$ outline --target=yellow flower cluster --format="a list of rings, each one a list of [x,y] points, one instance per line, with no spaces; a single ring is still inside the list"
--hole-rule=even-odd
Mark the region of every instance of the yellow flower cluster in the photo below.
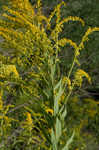
[[[3,108],[3,104],[2,97],[2,92],[0,92],[0,112]]]
[[[6,35],[9,35],[10,34],[15,36],[15,38],[20,38],[20,40],[22,40],[22,36],[23,36],[22,32],[18,32],[12,29],[4,28],[5,27],[0,27],[0,32],[1,32],[6,36],[7,36],[7,39],[10,40],[12,39],[8,36]]]
[[[70,91],[71,89],[71,82],[69,78],[67,77],[63,77],[63,83],[67,84],[69,89]]]
[[[16,69],[15,65],[6,65],[2,64],[0,67],[0,76],[1,78],[5,78],[10,77],[11,73],[13,73],[13,77],[15,78],[19,78],[19,75]]]
[[[32,123],[32,118],[30,113],[28,111],[26,114],[27,118],[26,119],[28,125],[32,125],[33,121]]]
[[[81,22],[82,26],[86,25],[85,24],[85,22],[83,21],[84,20],[79,17],[75,16],[70,16],[66,18],[61,21],[60,24],[61,25],[64,23],[71,21],[77,21]]]
[[[26,120],[22,122],[21,123],[22,128],[23,128],[29,131],[30,133],[33,128],[33,122],[32,118],[31,113],[27,112],[25,113],[26,119]]]
[[[79,45],[79,50],[83,49],[84,47],[84,42],[88,41],[88,36],[92,33],[96,31],[99,31],[99,28],[98,27],[94,27],[94,28],[89,27],[87,31],[86,31],[84,36],[83,36],[80,44]]]
[[[62,2],[62,3],[58,5],[54,11],[52,13],[48,19],[48,29],[52,30],[51,29],[50,26],[50,22],[52,18],[55,14],[56,13],[57,18],[56,22],[56,26],[55,27],[52,31],[51,34],[51,38],[55,41],[57,42],[59,33],[61,33],[63,29],[63,24],[70,21],[77,21],[81,22],[81,23],[84,27],[85,23],[81,18],[74,16],[75,17],[71,16],[70,16],[66,18],[61,21],[60,8],[63,3],[64,5],[64,2]],[[66,43],[69,43],[71,44],[72,41],[71,40]],[[76,48],[77,48],[75,44],[77,44],[73,42],[72,45],[73,43]]]
[[[63,47],[67,44],[71,44],[69,45],[75,48],[73,49],[77,49],[77,44],[71,40],[66,38],[64,38],[58,41],[58,45]]]
[[[56,38],[60,32],[62,32],[64,22],[65,23],[71,21],[77,21],[81,22],[84,27],[85,23],[84,22],[81,18],[77,17],[70,16],[57,23],[56,21],[56,25],[55,30],[54,28],[51,34],[51,36],[55,41],[56,39]],[[58,17],[59,17],[59,16],[58,15]],[[58,18],[58,20],[59,20],[59,19]]]
[[[53,114],[53,109],[48,108],[47,107],[46,112],[51,114],[52,116]]]
[[[7,19],[13,22],[18,23],[22,26],[24,26],[24,22],[18,18],[14,17],[11,16],[5,13],[1,16],[8,18]],[[14,25],[13,26],[14,28]]]
[[[32,14],[32,15],[36,14],[34,12],[34,10],[32,6],[29,1],[30,0],[23,0],[25,1],[21,0],[12,0],[9,2],[12,7],[16,9],[17,7],[22,13],[22,11],[26,11],[27,14],[28,12]]]
[[[54,10],[55,11],[52,11],[48,19],[48,23],[50,28],[50,22],[54,16],[57,11],[56,17],[57,15],[57,23],[58,23],[61,17],[60,14],[60,8],[62,5],[66,5],[67,4],[63,1],[59,4],[58,4]]]
[[[88,79],[89,83],[91,83],[91,79],[89,75],[87,74],[89,73],[87,73],[81,69],[78,69],[75,74],[75,80],[74,81],[75,85],[80,86],[81,87],[83,79],[83,77],[86,77]]]
[[[5,39],[9,41],[12,39],[8,36],[8,35],[1,31],[0,30],[0,35]]]
[[[10,9],[9,8],[5,6],[4,9],[5,7],[5,11],[6,9],[9,13],[14,15],[19,18],[21,22],[25,23],[25,24],[30,26],[31,27],[32,27],[32,23],[31,23],[25,18],[24,18],[20,12]],[[9,17],[9,19],[10,19],[10,18]]]
[[[38,9],[37,14],[38,15],[40,15],[42,12],[41,13],[42,9],[41,11],[42,7],[42,5],[41,0],[38,0],[37,3],[36,8]]]

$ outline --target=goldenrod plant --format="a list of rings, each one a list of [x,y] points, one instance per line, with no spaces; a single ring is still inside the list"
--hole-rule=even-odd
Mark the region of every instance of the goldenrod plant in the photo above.
[[[0,36],[4,37],[0,45],[2,49],[0,56],[1,60],[0,69],[0,89],[3,89],[4,93],[3,96],[6,97],[5,101],[7,101],[7,98],[11,93],[12,97],[11,103],[15,105],[15,107],[7,113],[12,113],[12,116],[19,119],[21,131],[16,136],[15,142],[12,138],[11,141],[12,144],[9,149],[21,149],[28,150],[26,149],[41,150],[69,150],[76,134],[76,128],[69,129],[71,133],[68,137],[68,130],[65,119],[68,115],[68,103],[70,99],[72,92],[75,87],[82,87],[83,77],[86,77],[91,84],[91,78],[84,70],[80,69],[80,63],[78,59],[81,51],[84,47],[84,43],[89,40],[88,37],[91,33],[95,31],[99,31],[99,27],[89,27],[83,37],[79,45],[70,39],[64,38],[60,39],[60,35],[64,28],[64,23],[72,21],[77,21],[83,25],[81,26],[85,26],[85,22],[80,18],[76,16],[70,16],[64,19],[61,19],[61,7],[65,7],[66,5],[64,1],[58,4],[55,8],[51,13],[48,18],[42,14],[42,4],[40,0],[38,0],[36,5],[32,6],[28,0],[9,0],[9,6],[4,6],[3,9],[2,17],[0,20]],[[74,58],[70,70],[66,76],[62,75],[60,68],[60,59],[59,54],[62,49],[67,43],[74,48]],[[52,21],[53,17],[55,20],[55,26],[52,30]],[[76,68],[74,74],[72,72],[76,64]],[[8,141],[4,148],[6,150],[6,145],[8,145]],[[18,111],[15,116],[15,111]],[[14,130],[12,125],[12,132]],[[16,126],[18,126],[16,122]]]
[[[1,145],[0,146],[5,149],[5,145],[7,144],[8,137],[11,136],[11,125],[13,121],[17,121],[11,117],[10,118],[7,114],[10,108],[15,106],[8,104],[10,105],[4,106],[2,98],[3,92],[3,90],[0,90],[0,143]]]

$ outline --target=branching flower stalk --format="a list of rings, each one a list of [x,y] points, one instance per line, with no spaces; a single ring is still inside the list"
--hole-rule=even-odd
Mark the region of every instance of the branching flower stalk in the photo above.
[[[96,28],[90,28],[89,26],[89,28],[86,32],[84,36],[82,38],[81,42],[77,48],[75,49],[75,53],[74,57],[70,70],[68,74],[68,77],[69,79],[72,73],[72,71],[76,63],[78,63],[78,59],[77,61],[79,54],[80,56],[80,51],[84,48],[84,44],[87,40],[88,42],[88,36],[95,31],[99,31],[99,28],[95,27]],[[74,83],[71,90],[70,91],[66,99],[65,106],[70,96],[75,85],[75,83]],[[80,66],[80,63],[79,64]]]

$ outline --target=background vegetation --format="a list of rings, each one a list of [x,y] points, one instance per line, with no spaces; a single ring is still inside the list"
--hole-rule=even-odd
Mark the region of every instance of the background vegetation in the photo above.
[[[82,36],[88,27],[89,26],[96,27],[94,26],[99,26],[99,3],[97,0],[91,1],[93,0],[85,0],[81,1],[77,0],[68,0],[67,2],[66,0],[67,7],[62,10],[62,15],[66,17],[69,16],[78,16],[84,19],[86,26],[85,24],[85,28],[83,28],[79,25],[75,23],[70,23],[65,25],[65,28],[63,32],[62,37],[66,36],[71,39],[78,43],[80,42]],[[99,46],[98,42],[99,38],[99,34],[98,33],[94,33],[94,35],[90,36],[90,40],[86,45],[84,51],[83,50],[81,56],[80,60],[81,64],[81,68],[86,69],[87,72],[92,76],[93,84],[96,88],[99,84],[99,79],[98,81],[99,73],[99,69],[98,65],[99,61]],[[64,47],[64,54],[62,58],[63,62],[63,65],[68,64],[66,63],[70,64],[71,60],[71,55],[70,51],[72,51],[71,48],[66,47],[65,49]],[[44,6],[45,8],[49,6],[49,10],[51,7],[52,9],[54,5],[60,1],[55,1],[53,0],[52,2],[48,1],[44,1]],[[69,53],[70,53],[70,57],[68,56],[66,48],[68,48]],[[68,69],[65,66],[66,70]],[[67,54],[67,58],[66,56]]]

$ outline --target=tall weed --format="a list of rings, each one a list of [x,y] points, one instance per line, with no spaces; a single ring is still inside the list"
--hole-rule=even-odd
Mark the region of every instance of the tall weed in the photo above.
[[[84,43],[89,40],[88,37],[91,33],[95,31],[99,31],[98,27],[91,28],[90,26],[82,38],[82,39],[79,45],[70,39],[64,38],[60,39],[60,35],[64,28],[64,23],[72,21],[77,21],[83,25],[84,27],[85,23],[81,18],[72,16],[66,17],[68,18],[61,19],[61,7],[65,7],[66,4],[63,1],[56,6],[54,10],[47,19],[42,13],[42,5],[40,0],[37,1],[37,4],[32,7],[28,0],[11,0],[9,6],[4,6],[4,12],[0,21],[0,34],[4,40],[0,45],[3,49],[0,56],[1,60],[0,71],[1,69],[0,78],[0,87],[4,92],[3,96],[6,97],[6,102],[9,94],[13,96],[11,101],[15,106],[12,110],[8,110],[8,114],[12,112],[12,116],[20,121],[11,126],[11,133],[13,133],[14,128],[20,126],[20,131],[17,136],[15,133],[15,140],[11,139],[11,145],[8,149],[35,149],[42,150],[46,149],[55,150],[69,150],[74,137],[76,136],[75,128],[70,128],[70,135],[67,134],[68,130],[65,119],[68,115],[67,107],[73,90],[82,86],[83,77],[86,77],[91,84],[91,78],[85,71],[80,69],[79,57],[81,51],[84,47]],[[70,70],[66,76],[61,73],[60,64],[60,59],[59,55],[62,48],[68,43],[74,50],[74,58]],[[52,19],[55,19],[55,26],[56,27],[52,28]],[[72,72],[75,66],[76,66],[74,75]],[[6,146],[10,143],[6,142],[4,149],[6,149]],[[2,127],[2,120],[1,122],[1,129]],[[5,114],[5,111],[2,112]]]

